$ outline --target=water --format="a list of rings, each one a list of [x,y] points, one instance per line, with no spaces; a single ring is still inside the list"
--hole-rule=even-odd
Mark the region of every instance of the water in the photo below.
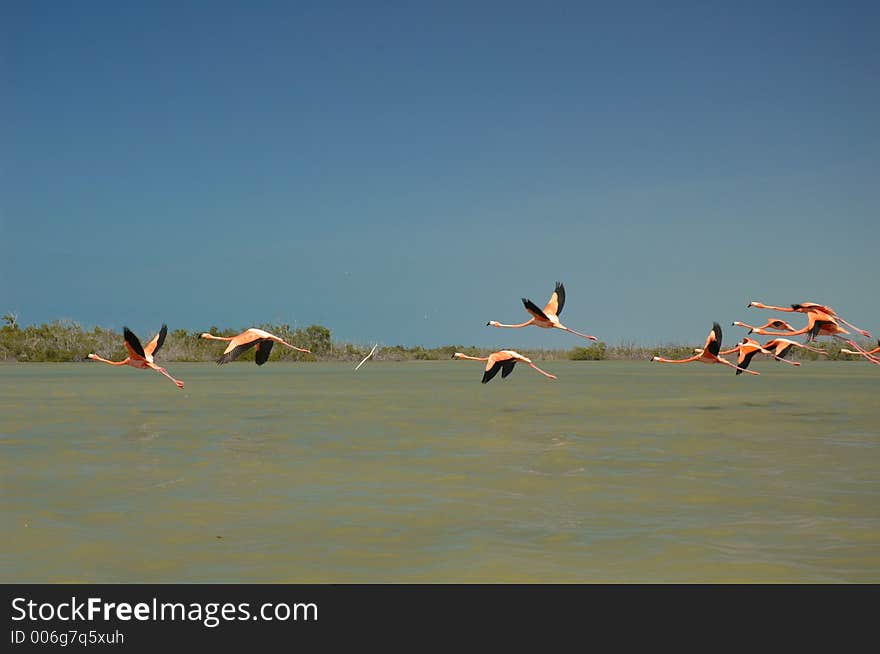
[[[762,377],[738,376],[716,365],[665,366],[643,362],[540,362],[560,379],[552,382],[520,365],[511,377],[481,386],[482,364],[468,361],[390,363],[368,362],[356,373],[344,364],[168,364],[170,372],[188,384],[182,392],[157,373],[88,363],[0,365],[0,500],[0,582],[880,582],[880,368],[863,363],[806,363],[799,369],[770,362],[753,364]]]

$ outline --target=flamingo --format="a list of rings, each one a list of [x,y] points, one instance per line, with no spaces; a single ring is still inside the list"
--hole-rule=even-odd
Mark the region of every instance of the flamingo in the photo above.
[[[793,347],[797,347],[811,351],[821,355],[828,355],[827,351],[820,349],[811,347],[793,340],[779,337],[778,337],[764,343],[763,347],[768,350],[772,350],[777,359],[781,360],[790,352]]]
[[[880,339],[878,339],[878,347],[871,349],[873,350],[854,351],[844,348],[839,351],[844,354],[864,356],[870,360],[874,354],[880,353]]]
[[[704,347],[695,349],[695,356],[684,359],[676,360],[663,358],[656,355],[649,360],[653,362],[681,364],[697,361],[708,364],[713,364],[720,363],[736,369],[736,370],[755,375],[760,375],[760,373],[742,368],[719,356],[721,347],[722,335],[722,331],[720,325],[715,321],[712,328],[707,337]]]
[[[749,365],[755,354],[760,353],[768,355],[795,366],[800,366],[800,363],[786,360],[776,354],[768,349],[756,340],[744,337],[742,341],[732,348],[727,350],[722,350],[719,354],[723,355],[727,354],[738,353],[738,359],[737,364],[742,370],[737,370],[735,375],[740,375]]]
[[[820,336],[827,335],[846,343],[850,345],[863,356],[876,365],[880,365],[880,359],[864,351],[860,346],[850,339],[844,338],[841,334],[850,334],[840,326],[837,317],[823,310],[827,308],[813,303],[807,303],[809,307],[804,309],[805,305],[792,305],[791,311],[801,311],[807,314],[808,324],[803,328],[798,330],[782,332],[775,332],[760,328],[756,328],[752,330],[755,334],[788,337],[807,333],[807,344]],[[778,307],[769,307],[755,303],[751,303],[760,308],[778,309]]]
[[[747,308],[753,307],[784,312],[798,312],[808,314],[812,311],[818,311],[834,318],[846,325],[867,338],[871,338],[871,334],[849,323],[837,314],[835,310],[827,306],[811,302],[805,302],[797,304],[791,304],[790,308],[767,305],[755,301],[751,301]]]
[[[184,386],[184,382],[174,378],[163,368],[155,364],[153,357],[163,345],[167,332],[167,327],[164,323],[155,337],[144,347],[140,342],[137,336],[127,327],[123,328],[125,346],[130,355],[121,361],[111,361],[92,353],[88,354],[88,358],[107,364],[116,366],[127,365],[140,369],[153,369],[167,377],[181,390]]]
[[[765,324],[759,327],[752,326],[739,321],[733,321],[732,326],[746,327],[749,331],[749,334],[758,329],[769,329],[769,328],[781,330],[785,330],[791,332],[795,331],[795,328],[785,321],[777,319],[769,319]]]
[[[543,311],[528,298],[521,298],[526,309],[533,317],[527,321],[519,324],[503,324],[497,321],[490,321],[485,324],[489,326],[504,328],[520,328],[532,325],[544,328],[557,328],[596,342],[596,337],[575,331],[561,324],[559,318],[565,303],[565,291],[563,283],[556,281],[555,289]]]
[[[457,352],[453,354],[452,358],[474,360],[487,362],[482,380],[484,384],[490,381],[500,370],[502,378],[506,378],[513,370],[517,362],[521,362],[525,363],[538,372],[550,379],[557,379],[556,376],[541,369],[531,362],[531,360],[515,351],[511,350],[502,350],[491,353],[488,357],[476,357]]]
[[[226,341],[230,343],[217,360],[217,364],[221,365],[235,360],[243,353],[256,345],[255,363],[259,366],[264,364],[268,359],[273,346],[276,342],[300,352],[310,353],[310,350],[301,348],[288,343],[279,337],[261,329],[250,328],[233,337],[223,337],[204,332],[199,336],[205,339]]]

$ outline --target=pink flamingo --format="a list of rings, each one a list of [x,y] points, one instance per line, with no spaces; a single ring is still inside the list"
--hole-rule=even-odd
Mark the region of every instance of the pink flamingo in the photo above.
[[[528,298],[521,298],[526,309],[533,317],[527,321],[519,324],[503,324],[497,321],[487,321],[487,326],[506,328],[520,328],[532,325],[543,328],[557,328],[594,341],[598,339],[595,336],[584,334],[571,329],[562,324],[559,319],[565,303],[565,290],[563,284],[557,281],[554,291],[543,311]]]
[[[134,333],[126,327],[123,327],[125,346],[130,356],[121,361],[111,361],[92,353],[88,354],[88,358],[110,365],[119,366],[128,365],[138,369],[152,369],[162,374],[171,380],[181,390],[184,386],[184,382],[174,378],[163,368],[154,363],[153,357],[159,350],[163,344],[167,333],[167,326],[163,324],[158,334],[144,347]]]
[[[541,369],[531,362],[531,360],[515,351],[511,350],[503,350],[494,352],[486,357],[476,357],[457,352],[453,354],[452,358],[474,360],[487,362],[482,380],[484,384],[488,382],[495,377],[498,372],[501,371],[502,378],[506,378],[513,370],[516,362],[523,362],[543,375],[551,379],[557,379],[556,376]]]

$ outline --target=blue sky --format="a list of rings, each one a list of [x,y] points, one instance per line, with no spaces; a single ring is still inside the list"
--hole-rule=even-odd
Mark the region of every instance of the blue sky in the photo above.
[[[567,348],[584,342],[560,331],[492,329],[485,321],[522,322],[524,295],[543,305],[558,278],[569,293],[562,322],[612,343],[700,342],[713,322],[767,318],[768,313],[745,308],[750,299],[773,304],[814,301],[830,304],[854,324],[880,333],[878,226],[880,222],[880,6],[875,3],[325,2],[5,3],[2,22],[0,311],[17,311],[23,324],[66,318],[93,325],[153,332],[162,323],[191,330],[272,322],[327,325],[337,339],[363,343]],[[742,333],[727,326],[726,343]]]

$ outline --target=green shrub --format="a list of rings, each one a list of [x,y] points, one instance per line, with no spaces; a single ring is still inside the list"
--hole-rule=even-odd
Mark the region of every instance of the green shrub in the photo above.
[[[607,348],[604,342],[599,341],[587,347],[574,347],[569,353],[568,358],[572,360],[583,361],[592,361],[605,360],[607,357]]]

